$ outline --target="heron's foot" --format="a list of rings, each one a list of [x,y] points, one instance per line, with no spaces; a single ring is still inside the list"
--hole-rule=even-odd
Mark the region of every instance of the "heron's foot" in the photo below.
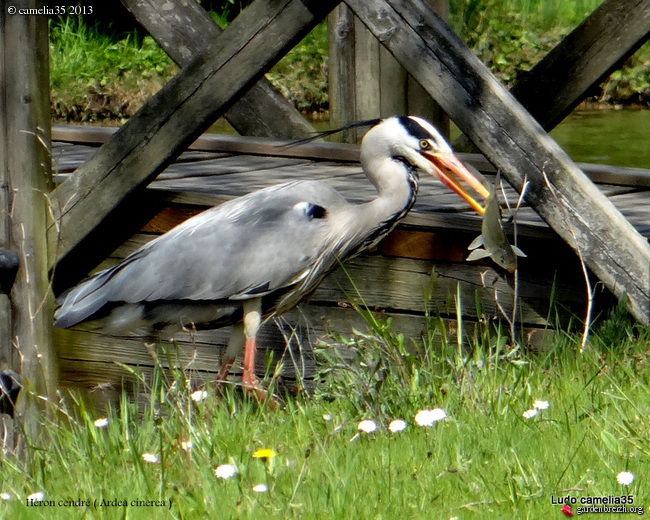
[[[252,371],[244,370],[242,374],[242,384],[244,391],[245,391],[253,395],[262,403],[267,404],[272,410],[276,409],[283,404],[280,398],[270,393],[265,389],[261,387],[259,381]]]

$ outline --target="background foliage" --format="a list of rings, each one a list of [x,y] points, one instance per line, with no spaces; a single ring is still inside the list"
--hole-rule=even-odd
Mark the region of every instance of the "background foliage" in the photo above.
[[[170,60],[136,24],[127,25],[128,16],[113,15],[113,11],[106,8],[97,10],[94,17],[55,19],[51,21],[51,46],[52,102],[53,114],[57,119],[81,121],[123,119],[133,114],[146,98],[159,89],[177,70]],[[527,71],[594,9],[600,4],[600,0],[450,0],[450,25],[506,85],[512,84],[520,73]],[[328,107],[327,76],[328,43],[327,26],[324,22],[314,30],[267,75],[270,80],[297,108],[307,113],[326,111]],[[616,72],[591,94],[591,101],[608,104],[650,106],[650,44],[646,44]],[[250,0],[204,0],[202,4],[223,28],[248,4]]]

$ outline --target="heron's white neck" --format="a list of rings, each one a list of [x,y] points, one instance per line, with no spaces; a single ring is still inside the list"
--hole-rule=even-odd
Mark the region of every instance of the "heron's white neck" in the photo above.
[[[410,208],[414,200],[417,189],[417,175],[408,168],[406,164],[386,156],[369,156],[364,154],[362,149],[361,160],[362,166],[367,176],[377,190],[377,197],[370,201],[356,206],[348,215],[348,220],[344,225],[346,234],[349,238],[351,243],[362,249],[374,244],[393,228],[396,223]]]
[[[373,211],[375,222],[379,217],[383,221],[400,212],[406,207],[410,205],[417,189],[417,175],[406,163],[391,157],[387,154],[365,153],[362,147],[361,156],[361,165],[368,178],[375,187],[378,193],[378,197],[367,204],[369,208],[365,211]]]

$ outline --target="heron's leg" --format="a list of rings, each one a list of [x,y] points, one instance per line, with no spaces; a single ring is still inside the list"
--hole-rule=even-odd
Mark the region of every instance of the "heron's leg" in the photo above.
[[[261,323],[261,299],[255,298],[249,300],[245,300],[243,304],[243,326],[245,339],[244,348],[244,354],[242,378],[242,383],[245,389],[256,391],[258,386],[258,381],[254,374],[255,365],[256,343],[256,335]]]
[[[245,338],[243,324],[240,323],[233,325],[226,351],[223,356],[221,366],[216,379],[216,388],[218,389],[221,383],[226,381],[231,368],[236,358],[241,352],[244,346]]]

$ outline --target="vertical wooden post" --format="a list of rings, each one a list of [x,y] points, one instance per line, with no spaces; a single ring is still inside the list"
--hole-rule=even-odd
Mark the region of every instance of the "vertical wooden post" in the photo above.
[[[21,374],[26,388],[42,395],[52,395],[56,384],[55,358],[51,343],[52,302],[47,265],[48,258],[46,238],[48,207],[48,193],[51,188],[51,159],[49,149],[50,138],[48,38],[47,17],[43,15],[24,15],[11,13],[7,4],[3,4],[0,14],[0,177],[0,247],[18,253],[19,269],[11,294],[10,312],[3,317],[5,321],[0,329],[5,334],[0,339],[0,361]],[[15,8],[36,8],[44,6],[39,0],[20,0],[12,3]]]
[[[412,76],[407,74],[407,104],[409,114],[421,116],[433,123],[445,138],[449,141],[450,129],[450,120],[440,106]],[[449,20],[449,0],[425,0],[432,8],[439,18],[445,21]]]
[[[334,128],[356,121],[399,114],[409,114],[422,116],[434,123],[445,137],[449,135],[449,120],[439,106],[424,89],[405,70],[366,28],[360,20],[356,19],[347,6],[342,3],[332,13],[329,18],[330,119]],[[448,0],[426,0],[441,18],[447,19],[449,14]],[[364,131],[349,130],[340,137],[343,142],[357,142]]]
[[[380,56],[380,42],[365,27],[359,19],[355,18],[354,23],[355,45],[355,59],[352,89],[356,98],[356,110],[355,120],[365,120],[381,117],[380,89],[381,81]],[[395,83],[391,91],[400,98],[404,93],[400,91],[403,86]]]
[[[345,125],[355,120],[357,111],[356,106],[356,97],[351,87],[354,83],[355,67],[355,18],[352,11],[342,2],[338,7],[333,10],[328,19],[329,43],[329,108],[332,127],[337,128]],[[342,142],[349,143],[358,142],[355,128],[340,134],[339,137]]]

